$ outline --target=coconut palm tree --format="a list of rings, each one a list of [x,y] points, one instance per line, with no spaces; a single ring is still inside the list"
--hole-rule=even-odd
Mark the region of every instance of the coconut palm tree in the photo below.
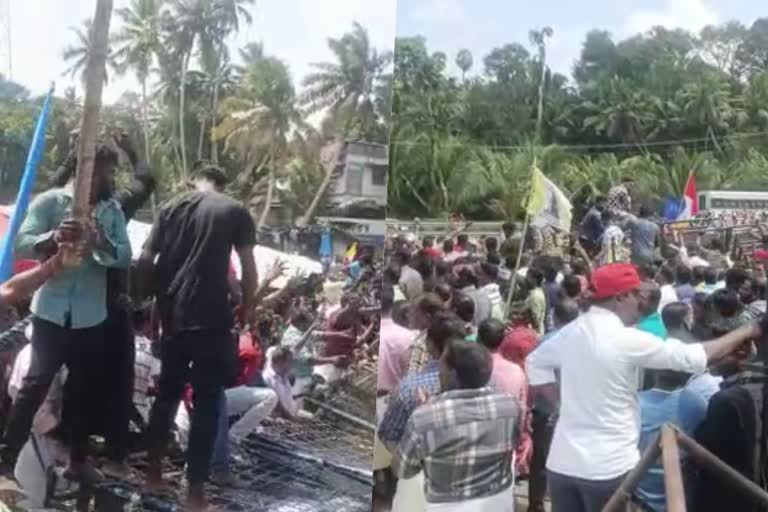
[[[129,7],[118,9],[116,14],[122,21],[122,28],[113,39],[113,43],[116,47],[115,56],[119,71],[123,73],[132,70],[141,84],[142,126],[145,150],[145,160],[149,163],[151,159],[150,148],[150,127],[149,123],[147,82],[156,56],[161,47],[161,16],[162,0],[132,0]],[[153,210],[156,210],[154,202],[155,198],[153,194]]]
[[[541,142],[543,123],[544,90],[546,75],[546,39],[552,37],[554,33],[552,27],[544,27],[539,30],[533,30],[529,32],[529,40],[537,47],[539,55],[539,64],[541,68],[540,78],[538,86],[537,120],[536,123],[536,136],[538,141]]]
[[[353,132],[362,138],[376,132],[380,121],[379,113],[376,108],[376,87],[392,60],[392,53],[388,51],[380,53],[371,45],[367,31],[358,23],[354,23],[353,30],[338,39],[332,38],[328,40],[329,47],[336,57],[336,62],[314,63],[315,71],[307,76],[303,83],[305,90],[301,98],[301,104],[311,113],[326,110],[339,121],[335,124],[341,128],[341,133],[348,134]]]
[[[84,83],[85,76],[84,76],[92,46],[91,42],[92,24],[92,19],[88,19],[83,22],[83,27],[70,27],[70,29],[75,35],[77,42],[66,47],[63,52],[62,56],[65,62],[69,63],[69,68],[62,74],[73,78],[79,75],[81,83]],[[115,62],[113,54],[109,50],[103,78],[105,84],[108,82],[108,68],[115,69]]]
[[[229,72],[229,54],[225,40],[234,32],[239,31],[241,18],[248,24],[252,24],[252,16],[248,7],[254,4],[254,0],[213,0],[212,26],[206,31],[200,34],[201,57],[203,69],[212,77],[211,102],[212,122],[216,125],[221,84],[228,77],[221,74]],[[218,163],[218,141],[212,138],[211,155],[213,161]]]
[[[210,0],[173,0],[172,9],[172,15],[164,18],[165,31],[168,35],[167,44],[171,44],[181,57],[181,66],[180,70],[178,123],[182,170],[182,176],[185,181],[188,177],[186,136],[185,122],[187,111],[186,99],[187,75],[192,54],[197,40],[213,26],[213,6]]]
[[[288,69],[284,62],[274,57],[266,57],[248,67],[238,93],[224,100],[221,105],[222,121],[213,129],[213,137],[225,141],[225,150],[231,150],[245,162],[247,174],[258,175],[265,167],[267,170],[264,206],[257,222],[257,229],[263,228],[268,217],[278,176],[278,164],[286,154],[288,134],[292,128],[304,126],[304,120],[296,104],[296,95]]]
[[[460,49],[456,56],[456,65],[461,69],[462,73],[462,82],[465,82],[466,73],[470,70],[473,64],[473,57],[471,52],[467,49]]]

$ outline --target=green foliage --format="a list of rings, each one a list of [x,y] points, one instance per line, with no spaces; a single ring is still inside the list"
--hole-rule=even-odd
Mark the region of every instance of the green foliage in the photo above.
[[[747,28],[736,22],[706,27],[698,34],[660,27],[617,42],[607,32],[591,31],[585,37],[580,58],[574,65],[572,82],[544,67],[549,27],[531,31],[529,46],[513,42],[492,49],[482,59],[483,75],[464,79],[473,57],[462,49],[454,58],[462,73],[460,81],[445,71],[446,55],[430,51],[424,37],[400,38],[396,40],[388,211],[394,216],[434,217],[457,213],[480,219],[518,217],[524,201],[530,169],[534,163],[578,202],[619,182],[624,175],[636,178],[642,201],[658,205],[663,197],[680,196],[689,172],[695,171],[699,188],[768,189],[765,179],[768,136],[768,52],[768,17]],[[541,126],[537,129],[539,95],[543,104]]]
[[[131,0],[127,6],[115,11],[111,40],[110,69],[121,75],[129,73],[138,79],[143,90],[125,94],[119,101],[102,109],[102,129],[127,131],[158,177],[158,203],[187,187],[184,161],[217,160],[231,178],[231,192],[249,205],[255,215],[262,215],[274,201],[282,202],[296,217],[305,215],[315,196],[325,196],[326,171],[320,160],[320,149],[331,141],[357,139],[385,142],[388,136],[392,94],[391,53],[377,51],[370,42],[366,30],[356,23],[348,33],[327,41],[335,59],[317,65],[300,90],[280,57],[267,55],[262,44],[252,43],[234,52],[234,63],[225,41],[251,19],[253,0]],[[0,78],[0,201],[12,201],[15,195],[42,99],[30,97],[24,86]],[[49,186],[49,177],[71,150],[71,131],[80,125],[83,101],[71,88],[54,99],[39,187]],[[72,74],[83,73],[90,49],[90,24],[73,30],[73,42],[64,52]],[[307,124],[310,114],[322,120],[320,134]],[[126,181],[127,175],[120,174],[117,181]]]

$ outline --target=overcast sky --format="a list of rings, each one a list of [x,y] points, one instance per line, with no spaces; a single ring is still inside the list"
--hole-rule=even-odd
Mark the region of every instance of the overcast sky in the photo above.
[[[697,31],[704,26],[735,19],[749,26],[759,16],[768,16],[765,0],[541,0],[535,1],[501,0],[399,0],[397,8],[397,36],[425,35],[432,51],[443,51],[448,54],[453,72],[458,71],[454,63],[454,56],[460,48],[469,48],[474,56],[475,72],[481,71],[483,58],[492,48],[511,42],[518,42],[528,46],[528,30],[548,25],[554,29],[554,36],[548,43],[548,62],[553,69],[569,75],[574,62],[578,59],[585,34],[592,29],[608,30],[617,38],[623,38],[659,25],[682,28]]]
[[[286,61],[297,83],[311,68],[310,63],[333,59],[326,42],[327,38],[339,36],[351,28],[353,21],[357,21],[367,28],[373,44],[378,48],[391,50],[394,44],[396,0],[257,0],[253,9],[254,23],[249,27],[244,27],[231,43],[234,49],[250,42],[263,42],[266,52],[279,57]],[[69,27],[80,26],[85,19],[92,17],[96,0],[0,0],[10,6],[13,73],[12,78],[37,93],[45,93],[51,81],[55,81],[59,92],[76,82],[61,74],[67,67],[61,56],[63,49],[76,39]],[[115,101],[125,90],[139,91],[137,82],[131,77],[118,77],[111,81],[104,93],[105,102]],[[4,59],[7,54],[5,36],[0,38],[0,54]],[[114,9],[129,5],[129,0],[114,0]],[[0,62],[0,70],[7,70],[7,62]],[[113,31],[119,27],[113,17]]]

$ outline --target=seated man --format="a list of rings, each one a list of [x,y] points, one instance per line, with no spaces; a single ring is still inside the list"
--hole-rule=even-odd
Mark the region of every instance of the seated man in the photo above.
[[[290,377],[293,355],[291,349],[284,347],[271,347],[267,352],[267,365],[263,373],[264,380],[277,396],[277,405],[275,409],[278,415],[288,419],[307,416],[307,412],[302,410],[299,404],[294,398]]]
[[[314,344],[316,336],[314,331],[318,324],[317,320],[313,322],[312,318],[307,311],[301,309],[293,313],[289,326],[282,335],[281,346],[289,348],[293,353],[291,374],[295,379],[293,386],[293,394],[298,395],[304,394],[312,385],[314,369],[319,366],[328,365],[335,367],[342,367],[346,365],[347,356],[320,357],[315,355]]]
[[[405,431],[394,455],[393,468],[399,478],[412,478],[423,470],[427,502],[426,511],[431,512],[510,510],[514,503],[512,462],[520,426],[521,408],[517,401],[509,395],[494,392],[490,387],[493,363],[491,355],[483,345],[452,339],[441,356],[439,373],[441,393],[432,399],[422,398],[422,405],[415,410],[407,422]]]

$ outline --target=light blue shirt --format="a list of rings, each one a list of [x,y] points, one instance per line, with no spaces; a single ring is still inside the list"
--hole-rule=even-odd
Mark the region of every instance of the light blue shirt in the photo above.
[[[113,199],[98,202],[94,209],[93,217],[103,231],[107,239],[115,249],[113,253],[95,250],[83,259],[80,266],[62,271],[47,282],[34,294],[30,310],[38,317],[61,326],[66,326],[69,319],[69,326],[74,329],[93,327],[103,322],[107,315],[106,303],[107,267],[128,268],[131,261],[131,248],[124,215],[118,202]],[[20,257],[29,258],[36,257],[35,246],[38,242],[48,239],[61,222],[72,215],[72,191],[70,187],[49,190],[36,197],[30,205],[28,214],[19,232],[17,240],[17,253]]]
[[[656,389],[640,392],[639,397],[641,420],[640,435],[638,445],[639,449],[642,453],[657,437],[663,424],[668,422],[675,425],[687,434],[692,436],[706,414],[711,388],[717,381],[715,377],[705,374],[690,380],[684,388],[670,392]],[[639,484],[637,490],[638,497],[655,512],[666,512],[666,499],[664,481],[664,471],[660,459],[651,468]],[[685,458],[681,455],[682,468],[686,492],[689,496],[694,484],[691,469]]]
[[[362,272],[362,266],[360,261],[354,261],[348,265],[347,270],[349,275],[344,286],[348,287],[352,286],[357,281],[360,276]]]

